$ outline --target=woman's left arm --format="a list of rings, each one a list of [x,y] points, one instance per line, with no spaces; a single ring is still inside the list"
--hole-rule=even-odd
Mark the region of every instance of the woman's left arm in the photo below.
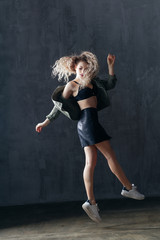
[[[113,76],[114,74],[114,67],[115,59],[115,55],[108,54],[107,59],[108,67],[109,75]]]
[[[115,73],[114,75],[114,70],[115,56],[110,54],[109,53],[107,57],[108,69],[109,73],[108,77],[102,80],[100,79],[98,80],[103,86],[106,90],[109,90],[115,87],[117,80]]]

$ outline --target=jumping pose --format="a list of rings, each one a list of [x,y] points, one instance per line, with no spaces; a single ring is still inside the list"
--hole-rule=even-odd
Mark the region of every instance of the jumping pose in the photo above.
[[[144,195],[138,192],[136,186],[130,183],[117,160],[115,154],[110,145],[109,141],[111,138],[100,124],[98,118],[98,111],[110,105],[110,102],[108,97],[107,90],[114,88],[117,80],[114,71],[115,56],[110,54],[107,56],[108,69],[109,73],[107,79],[102,80],[95,76],[97,76],[99,68],[97,57],[90,52],[82,52],[80,55],[74,56],[63,57],[56,61],[55,65],[53,66],[52,75],[57,76],[60,81],[63,77],[66,82],[66,85],[57,88],[52,95],[52,99],[54,103],[54,107],[44,122],[37,124],[36,129],[37,132],[41,132],[42,128],[48,125],[52,120],[56,119],[61,112],[73,120],[78,120],[77,129],[81,145],[83,147],[85,154],[85,164],[83,176],[86,192],[88,199],[82,206],[84,210],[93,221],[97,222],[101,221],[93,190],[93,177],[97,159],[97,150],[99,150],[105,157],[111,170],[123,185],[123,188],[121,193],[123,196],[139,200],[144,199]],[[69,76],[74,73],[76,75],[75,80],[69,81]]]

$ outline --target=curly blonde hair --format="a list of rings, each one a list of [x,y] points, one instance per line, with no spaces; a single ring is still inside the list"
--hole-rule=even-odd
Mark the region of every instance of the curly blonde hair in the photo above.
[[[81,84],[83,87],[87,86],[90,82],[97,74],[99,70],[99,67],[97,57],[92,53],[87,51],[83,51],[80,55],[76,55],[68,56],[63,57],[56,61],[52,68],[52,75],[53,77],[58,76],[58,81],[61,81],[63,77],[66,84],[69,80],[69,76],[73,75],[71,74],[76,74],[76,70],[75,69],[77,64],[81,61],[85,62],[88,66],[86,71],[84,80],[80,79],[81,80]]]

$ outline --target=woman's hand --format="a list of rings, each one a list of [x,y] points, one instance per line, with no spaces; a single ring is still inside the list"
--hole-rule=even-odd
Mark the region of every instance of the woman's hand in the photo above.
[[[43,123],[40,123],[36,125],[36,130],[37,132],[41,132],[42,128],[44,127]]]
[[[108,67],[113,67],[115,62],[115,55],[108,54],[108,55],[107,59]]]
[[[114,67],[115,59],[115,55],[108,54],[107,61],[108,65],[109,75],[114,75]]]
[[[50,122],[49,118],[48,120],[47,118],[44,122],[40,123],[37,124],[35,129],[36,129],[37,132],[41,132],[42,130],[42,128],[46,127]]]

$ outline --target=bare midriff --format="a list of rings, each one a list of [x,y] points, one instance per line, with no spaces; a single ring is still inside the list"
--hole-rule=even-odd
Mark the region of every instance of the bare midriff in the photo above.
[[[78,103],[81,110],[85,109],[86,108],[97,108],[97,100],[96,96],[92,96],[86,99],[82,100],[81,100],[76,103]]]

